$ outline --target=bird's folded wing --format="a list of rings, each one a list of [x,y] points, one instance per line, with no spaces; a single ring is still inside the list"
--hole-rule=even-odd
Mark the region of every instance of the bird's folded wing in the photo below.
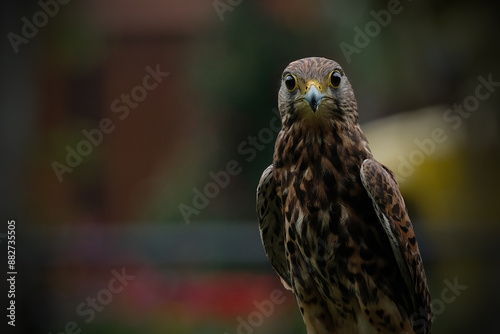
[[[277,195],[275,182],[273,176],[273,165],[271,165],[264,170],[257,188],[257,211],[260,233],[265,252],[275,270],[281,277],[285,287],[290,288],[290,275],[286,259],[284,241],[285,230],[284,229],[284,220],[281,208],[281,201]]]
[[[391,171],[381,164],[374,160],[370,159],[365,159],[362,164],[360,173],[362,182],[371,199],[380,222],[389,239],[395,257],[400,271],[408,291],[411,301],[411,305],[407,305],[408,311],[426,319],[430,320],[430,299],[421,257],[419,251],[414,232],[405,204],[397,183]]]

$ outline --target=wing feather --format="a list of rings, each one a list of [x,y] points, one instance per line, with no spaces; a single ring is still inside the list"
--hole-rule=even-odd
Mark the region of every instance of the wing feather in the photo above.
[[[370,197],[380,222],[389,239],[395,258],[411,299],[410,316],[423,320],[423,327],[429,329],[432,317],[430,306],[430,297],[422,261],[411,222],[403,199],[393,173],[377,161],[369,159],[363,161],[360,172],[362,183]]]
[[[284,283],[285,287],[289,288],[291,285],[290,275],[286,259],[285,251],[284,238],[285,233],[284,228],[284,220],[281,208],[281,202],[276,192],[276,186],[273,175],[273,165],[271,165],[264,170],[257,188],[257,211],[260,233],[265,252],[274,269],[279,275]]]

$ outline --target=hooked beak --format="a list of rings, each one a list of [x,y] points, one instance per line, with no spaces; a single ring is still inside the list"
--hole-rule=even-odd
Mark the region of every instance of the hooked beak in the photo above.
[[[305,101],[307,102],[313,111],[315,113],[318,107],[325,95],[318,90],[316,86],[313,83],[309,88],[307,92],[304,96]]]

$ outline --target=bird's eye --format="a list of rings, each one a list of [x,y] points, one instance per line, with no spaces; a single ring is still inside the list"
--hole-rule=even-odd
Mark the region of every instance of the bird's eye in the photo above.
[[[334,70],[330,75],[329,82],[330,80],[330,85],[334,88],[338,88],[340,85],[342,76],[338,70]]]
[[[296,80],[294,76],[290,74],[286,75],[286,76],[284,81],[286,86],[289,91],[293,91],[297,86],[297,84]]]

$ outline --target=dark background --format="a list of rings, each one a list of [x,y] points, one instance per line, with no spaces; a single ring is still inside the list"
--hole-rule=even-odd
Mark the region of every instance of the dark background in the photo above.
[[[4,3],[1,13],[0,131],[1,239],[2,254],[6,254],[7,220],[16,220],[16,329],[20,333],[117,333],[305,333],[293,296],[284,290],[267,261],[260,242],[255,214],[255,189],[262,170],[271,163],[275,133],[272,127],[281,72],[290,61],[307,56],[323,56],[337,60],[346,71],[358,99],[360,120],[376,158],[396,172],[416,230],[427,273],[435,314],[435,333],[495,332],[500,304],[498,247],[500,207],[499,202],[500,123],[498,86],[485,100],[473,100],[482,79],[500,82],[498,9],[482,1],[357,1],[201,1],[74,1],[63,4],[53,1],[44,22],[43,6],[33,0]],[[53,164],[67,165],[68,149],[84,152],[72,170],[57,178]],[[168,72],[153,90],[141,88],[149,68]],[[106,118],[113,129],[96,136],[91,146],[82,131],[96,132]],[[473,111],[460,114],[452,110],[454,104],[475,103]],[[112,278],[123,270],[132,278],[119,287]],[[141,97],[123,110],[122,93]],[[89,298],[98,300],[93,317],[81,310],[90,310]],[[355,46],[356,52],[346,56],[341,44]],[[34,32],[23,26],[35,20],[40,23]],[[15,47],[11,41],[13,34],[26,39]],[[274,291],[283,295],[277,304],[272,297]],[[455,283],[462,287],[456,291],[448,288]],[[398,12],[384,16],[390,8]],[[441,135],[432,140],[436,128]],[[260,309],[264,302],[269,312]]]

